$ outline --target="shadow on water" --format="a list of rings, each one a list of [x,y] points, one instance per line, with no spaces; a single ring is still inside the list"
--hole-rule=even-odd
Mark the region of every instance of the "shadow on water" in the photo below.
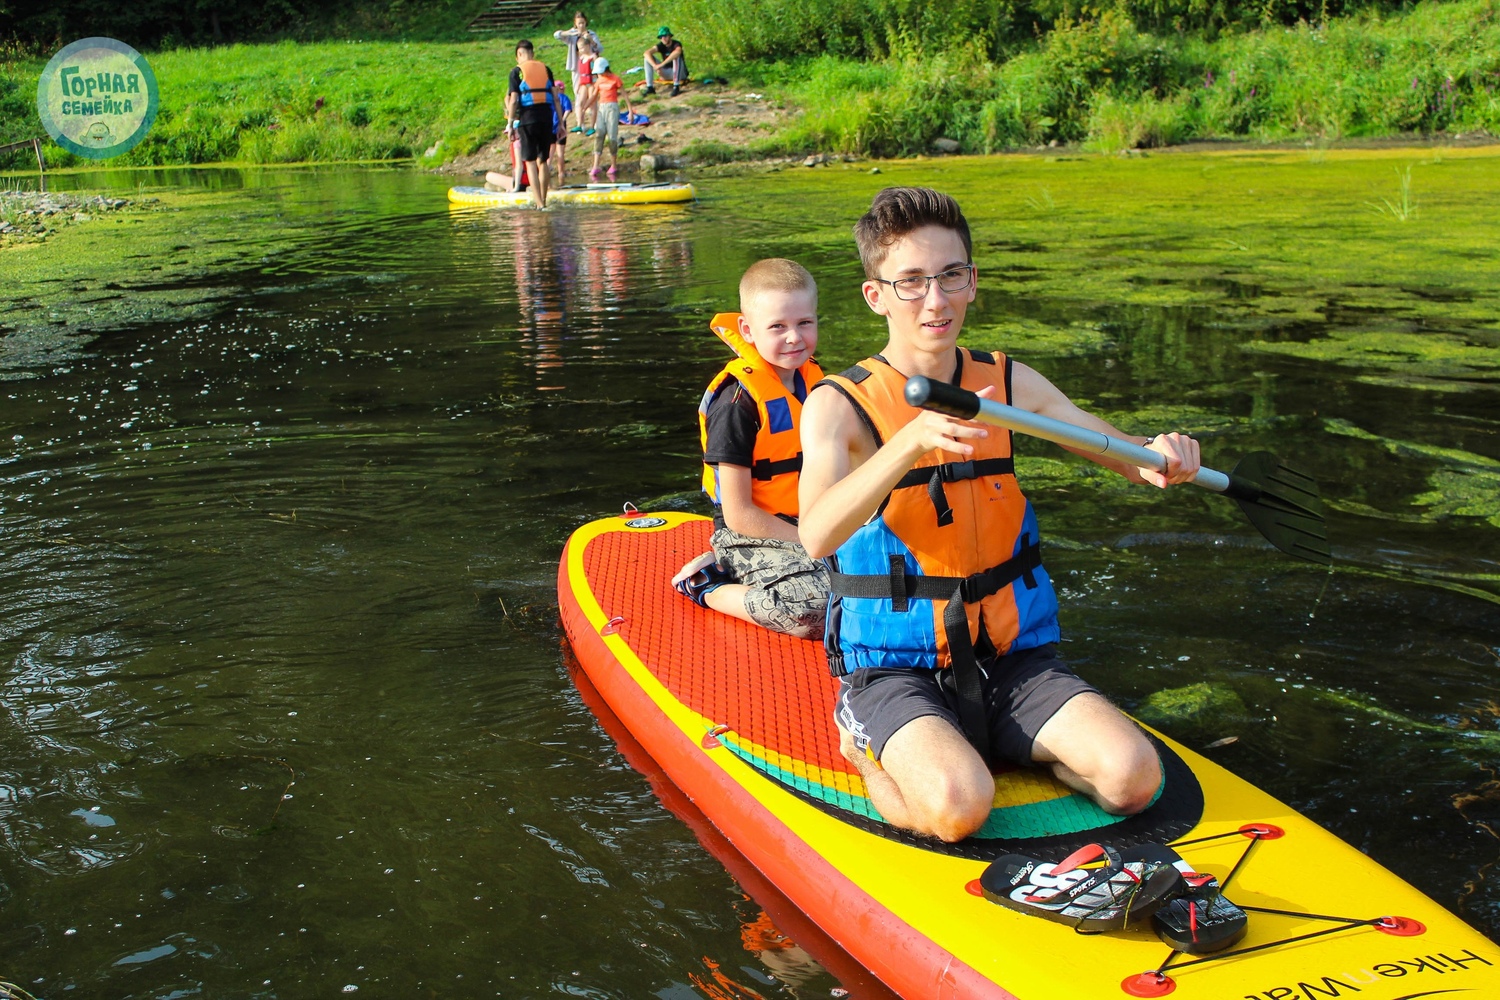
[[[161,195],[162,210],[66,230],[14,272],[0,316],[0,908],[0,974],[41,995],[303,996],[347,989],[517,996],[826,996],[838,980],[860,996],[880,995],[717,848],[712,829],[665,812],[558,660],[556,556],[572,527],[632,500],[691,504],[699,469],[694,404],[723,355],[705,320],[734,304],[739,273],[763,255],[802,259],[820,279],[823,362],[834,370],[881,345],[879,321],[861,304],[848,226],[881,183],[938,182],[971,207],[983,284],[967,325],[974,346],[1008,349],[1130,431],[1194,430],[1216,462],[1270,448],[1319,476],[1333,511],[1334,573],[1290,563],[1257,543],[1233,506],[1194,491],[1143,491],[1036,442],[1021,442],[1021,475],[1047,529],[1072,661],[1126,707],[1177,706],[1159,725],[1325,824],[1491,934],[1500,929],[1495,752],[1500,735],[1500,416],[1482,352],[1500,314],[1482,260],[1431,251],[1475,246],[1500,184],[1456,161],[1428,175],[1433,201],[1398,265],[1376,220],[1324,210],[1347,184],[1307,164],[1216,167],[1212,192],[1194,158],[1138,165],[1006,161],[1014,184],[995,186],[993,163],[892,164],[881,178],[829,171],[718,180],[688,209],[448,211],[442,179],[401,171],[199,171],[91,176],[87,183]],[[1241,199],[1228,179],[1253,169],[1325,199]],[[1205,715],[1166,695],[1205,682],[1243,710]],[[1181,199],[1142,224],[1127,205],[1154,184]],[[1431,185],[1464,191],[1449,217]],[[787,939],[834,974],[788,959]],[[1023,199],[1045,179],[1051,208]]]

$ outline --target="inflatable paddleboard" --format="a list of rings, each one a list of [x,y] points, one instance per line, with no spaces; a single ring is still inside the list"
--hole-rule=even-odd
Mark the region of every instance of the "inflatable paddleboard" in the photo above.
[[[1213,763],[1153,732],[1167,772],[1166,788],[1153,806],[1134,818],[1111,817],[1040,770],[1020,769],[997,775],[994,811],[977,836],[949,846],[888,827],[871,807],[858,773],[840,756],[832,717],[836,687],[818,643],[781,636],[691,604],[667,583],[681,564],[709,548],[710,520],[692,514],[631,512],[581,526],[565,546],[559,569],[560,614],[576,658],[607,704],[670,778],[748,860],[855,959],[907,999],[1070,1000],[1173,996],[1198,1000],[1321,1000],[1330,996],[1388,1000],[1441,995],[1500,996],[1500,950],[1438,904],[1294,810]],[[984,898],[978,882],[989,861],[1011,853],[1054,861],[1094,841],[1122,849],[1149,842],[1170,844],[1195,871],[1217,877],[1227,898],[1248,911],[1248,933],[1228,950],[1198,957],[1175,952],[1156,937],[1147,920],[1121,931],[1084,937],[1068,926],[998,906]]]
[[[689,183],[638,184],[569,186],[549,190],[548,205],[632,205],[688,202],[696,198],[695,187]],[[499,192],[480,187],[457,186],[449,189],[448,196],[450,204],[485,207],[526,207],[535,204],[530,192]]]

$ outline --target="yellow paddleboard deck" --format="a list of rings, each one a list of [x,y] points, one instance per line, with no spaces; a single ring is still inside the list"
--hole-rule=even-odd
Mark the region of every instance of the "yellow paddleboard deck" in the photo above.
[[[849,953],[905,998],[1080,1000],[1171,996],[1185,1000],[1403,1000],[1433,996],[1500,997],[1500,950],[1441,906],[1292,809],[1220,767],[1155,733],[1168,779],[1159,801],[1135,818],[1110,817],[1038,769],[997,775],[995,810],[979,834],[957,845],[939,845],[891,829],[870,806],[859,776],[839,754],[832,710],[838,683],[829,676],[820,644],[777,635],[694,605],[671,589],[668,580],[682,563],[708,549],[710,521],[694,515],[632,513],[583,525],[562,553],[558,581],[562,618],[577,660],[610,707],[668,775],[747,858]],[[1217,876],[1228,899],[1249,911],[1248,933],[1232,948],[1206,957],[1175,953],[1142,921],[1130,930],[1084,936],[1067,926],[997,906],[975,891],[989,860],[1011,852],[1053,862],[1091,841],[1123,848],[1146,842],[1170,843],[1195,871]]]
[[[548,205],[635,205],[691,202],[696,198],[695,188],[689,183],[638,184],[574,186],[551,189],[548,195]],[[535,203],[530,192],[499,192],[480,187],[451,187],[447,195],[451,204],[481,207],[528,207]]]

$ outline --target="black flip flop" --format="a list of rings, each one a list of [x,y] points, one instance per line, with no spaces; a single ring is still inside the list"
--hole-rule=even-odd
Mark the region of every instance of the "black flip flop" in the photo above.
[[[1186,889],[1181,872],[1175,866],[1176,853],[1160,845],[1147,845],[1131,850],[1128,859],[1112,847],[1091,843],[1056,864],[1021,855],[1004,855],[986,868],[979,881],[983,896],[998,905],[1072,926],[1079,931],[1094,933],[1121,929],[1156,912],[1168,898]],[[1079,866],[1105,860],[1104,866],[1090,869]]]
[[[1246,912],[1223,896],[1217,877],[1184,871],[1183,878],[1188,889],[1170,900],[1152,914],[1152,926],[1161,940],[1179,952],[1196,955],[1220,951],[1237,943],[1246,934],[1248,921]]]

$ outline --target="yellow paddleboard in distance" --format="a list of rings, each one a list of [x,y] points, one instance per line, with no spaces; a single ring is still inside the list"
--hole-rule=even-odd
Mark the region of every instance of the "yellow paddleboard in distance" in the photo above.
[[[691,183],[664,183],[642,185],[632,184],[561,187],[549,190],[548,205],[630,205],[692,202],[696,197],[695,189]],[[480,187],[456,186],[448,190],[450,204],[480,207],[528,207],[535,203],[529,192],[499,192]]]
[[[833,711],[837,683],[829,674],[820,644],[779,635],[695,606],[667,583],[679,566],[709,548],[710,520],[692,514],[630,512],[577,528],[562,553],[558,577],[561,616],[576,658],[605,701],[665,772],[743,855],[852,956],[907,1000],[1095,1000],[1170,996],[1184,1000],[1400,1000],[1436,996],[1500,998],[1500,949],[1429,898],[1293,809],[1188,749],[1153,732],[1168,778],[1158,802],[1136,818],[1110,817],[1038,769],[1021,769],[996,776],[996,806],[981,833],[957,845],[942,845],[893,830],[871,809],[859,776],[838,753]],[[1226,951],[1200,957],[1172,952],[1143,920],[1127,930],[1085,937],[1067,926],[992,904],[977,892],[977,880],[994,857],[1015,852],[1054,862],[1084,843],[1121,847],[1167,841],[1195,871],[1216,876],[1228,898],[1248,912],[1247,935]]]

